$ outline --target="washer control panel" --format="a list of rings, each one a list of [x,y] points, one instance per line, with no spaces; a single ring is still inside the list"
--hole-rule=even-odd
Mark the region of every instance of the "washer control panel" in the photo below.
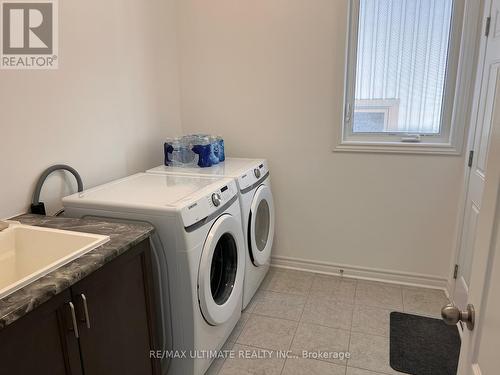
[[[238,177],[238,186],[241,191],[251,186],[256,183],[265,176],[269,171],[268,165],[266,160],[263,160],[257,164],[251,169],[250,169]]]
[[[184,226],[188,227],[208,217],[223,207],[227,203],[231,201],[238,193],[236,182],[231,179],[224,179],[225,184],[220,186],[217,190],[207,190],[208,194],[206,193],[201,197],[195,201],[191,201],[190,204],[182,208],[182,217],[184,222]]]

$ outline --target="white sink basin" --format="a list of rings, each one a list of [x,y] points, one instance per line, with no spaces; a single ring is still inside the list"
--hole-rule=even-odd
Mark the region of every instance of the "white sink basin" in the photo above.
[[[15,223],[0,233],[0,298],[4,297],[92,250],[109,241],[109,236],[98,235],[30,226]]]

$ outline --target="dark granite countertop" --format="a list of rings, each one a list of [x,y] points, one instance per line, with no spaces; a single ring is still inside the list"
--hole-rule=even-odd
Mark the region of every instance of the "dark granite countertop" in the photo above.
[[[60,217],[49,217],[26,214],[11,219],[23,224],[61,229],[79,232],[83,232],[110,236],[110,241],[105,244],[48,274],[47,275],[4,298],[0,299],[0,330],[28,313],[57,294],[63,291],[123,253],[150,236],[155,228],[148,224],[137,223],[137,224],[109,222],[95,219],[79,219]]]

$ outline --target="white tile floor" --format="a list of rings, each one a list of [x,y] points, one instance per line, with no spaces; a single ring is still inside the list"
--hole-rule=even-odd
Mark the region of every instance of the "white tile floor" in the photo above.
[[[439,317],[441,307],[448,302],[444,291],[357,280],[290,270],[272,268],[255,297],[245,311],[223,349],[235,351],[250,350],[253,355],[255,350],[292,351],[298,358],[279,358],[274,354],[271,359],[255,359],[239,358],[237,353],[235,358],[221,359],[214,362],[206,375],[300,375],[304,374],[321,375],[362,375],[399,374],[389,366],[389,315],[391,311],[400,311],[435,317]],[[347,360],[335,358],[313,359],[301,358],[302,351],[315,352],[350,352],[351,358]]]

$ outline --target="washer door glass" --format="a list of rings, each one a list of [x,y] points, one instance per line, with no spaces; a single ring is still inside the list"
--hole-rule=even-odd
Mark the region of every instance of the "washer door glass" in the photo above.
[[[221,236],[216,245],[212,259],[210,275],[210,280],[212,297],[217,305],[222,305],[227,302],[233,290],[236,279],[238,255],[238,250],[233,235],[226,233]]]
[[[256,192],[251,207],[249,225],[249,235],[250,255],[254,265],[260,266],[270,263],[271,251],[274,236],[274,207],[272,195],[269,187],[265,185],[261,185]]]
[[[201,311],[204,318],[211,325],[223,324],[231,318],[236,310],[242,310],[242,293],[244,273],[244,244],[243,235],[239,221],[229,214],[224,214],[215,221],[208,234],[202,251],[198,275],[198,297]]]

